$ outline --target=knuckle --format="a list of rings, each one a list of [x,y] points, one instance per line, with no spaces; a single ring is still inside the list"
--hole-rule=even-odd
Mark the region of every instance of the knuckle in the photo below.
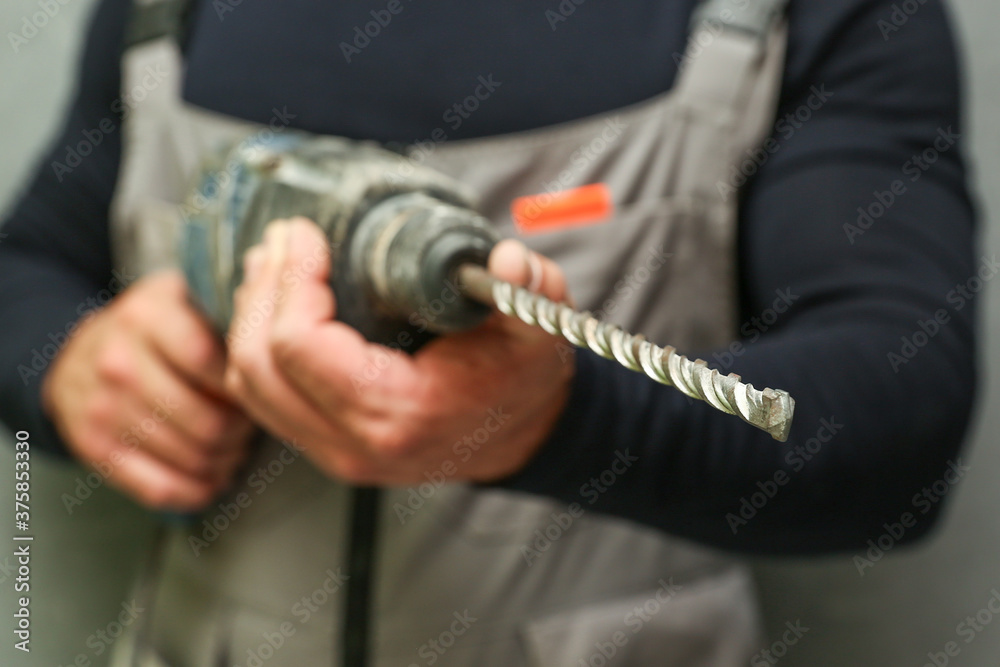
[[[232,365],[226,368],[223,380],[224,387],[227,393],[234,397],[238,397],[243,395],[245,388],[241,372],[237,367]]]
[[[405,417],[415,428],[426,427],[428,423],[439,419],[452,403],[448,397],[449,388],[442,385],[438,378],[426,377],[405,387],[405,395],[409,396],[411,400],[407,403],[410,407]]]
[[[128,386],[134,386],[137,381],[137,377],[135,359],[130,347],[124,337],[118,336],[112,336],[96,355],[95,368],[97,373],[100,378],[113,384]]]
[[[171,269],[150,275],[143,282],[137,283],[147,290],[154,292],[159,292],[165,295],[176,298],[183,298],[187,292],[187,286],[185,278],[181,271],[175,269]]]
[[[240,376],[247,374],[251,375],[255,373],[259,366],[260,355],[255,352],[250,345],[242,344],[231,348],[229,353],[227,375],[233,372]]]
[[[210,447],[221,444],[233,431],[235,426],[232,418],[220,410],[214,410],[201,417],[195,427],[202,443]]]
[[[218,473],[218,465],[209,452],[202,449],[196,449],[196,451],[188,456],[187,467],[192,474],[200,478],[209,478]]]
[[[142,290],[125,290],[114,302],[115,312],[118,321],[125,329],[139,330],[144,328],[148,323],[150,319],[147,305],[148,299],[143,297]]]
[[[395,462],[405,460],[414,453],[417,447],[416,439],[407,431],[396,426],[374,428],[366,439],[372,452],[380,459]]]
[[[91,465],[108,455],[108,442],[105,429],[90,424],[81,427],[71,435],[67,442],[67,446],[77,459]]]
[[[97,391],[88,401],[84,409],[84,416],[85,422],[95,429],[103,431],[109,429],[113,422],[117,412],[114,399],[106,392],[102,391]]]
[[[185,353],[192,364],[198,368],[210,368],[217,362],[221,355],[221,351],[215,339],[208,332],[198,331],[185,342]]]
[[[303,338],[300,328],[284,320],[277,320],[269,332],[269,346],[276,363],[283,366],[293,366],[301,361],[304,353]]]

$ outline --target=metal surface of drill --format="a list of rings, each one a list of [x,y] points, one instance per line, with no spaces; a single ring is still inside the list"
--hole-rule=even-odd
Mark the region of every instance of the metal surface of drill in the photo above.
[[[480,266],[466,265],[459,269],[458,283],[466,293],[483,302],[493,304],[504,314],[564,338],[575,346],[590,350],[665,385],[674,386],[689,397],[704,401],[720,411],[737,416],[750,424],[767,432],[775,439],[782,442],[787,441],[794,411],[794,401],[787,392],[768,388],[760,390],[742,382],[741,376],[731,373],[723,376],[718,370],[709,368],[704,360],[691,361],[671,346],[662,347],[652,344],[642,336],[630,334],[617,326],[600,320],[586,312],[581,313],[562,303],[558,303],[525,289],[494,278]]]

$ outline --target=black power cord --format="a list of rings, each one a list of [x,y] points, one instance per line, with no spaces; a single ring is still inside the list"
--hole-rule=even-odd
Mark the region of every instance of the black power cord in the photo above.
[[[348,574],[342,633],[343,650],[342,667],[365,667],[369,664],[371,623],[372,584],[374,575],[379,509],[381,494],[379,489],[371,487],[357,487],[351,490],[351,528],[348,549]]]

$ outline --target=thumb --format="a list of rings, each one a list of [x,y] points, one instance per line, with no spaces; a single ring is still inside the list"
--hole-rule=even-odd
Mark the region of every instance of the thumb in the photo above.
[[[568,301],[566,279],[560,267],[552,260],[532,251],[519,241],[514,239],[505,239],[495,246],[489,257],[488,268],[495,277],[528,289],[557,302]]]
[[[277,313],[283,324],[298,322],[302,324],[330,321],[335,315],[335,301],[328,283],[330,268],[330,255],[327,240],[322,230],[313,222],[304,218],[295,218],[283,223],[287,228],[287,242],[286,251],[275,286],[279,294]]]

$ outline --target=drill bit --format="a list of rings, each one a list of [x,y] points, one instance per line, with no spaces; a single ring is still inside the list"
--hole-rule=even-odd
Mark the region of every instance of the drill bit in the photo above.
[[[703,359],[692,361],[679,353],[671,346],[660,347],[649,342],[642,335],[633,335],[612,324],[601,321],[588,312],[578,312],[565,304],[555,302],[525,289],[495,278],[483,267],[472,264],[462,264],[457,271],[457,285],[465,295],[481,303],[498,308],[504,314],[563,338],[575,346],[591,350],[603,357],[614,360],[630,370],[641,372],[655,381],[678,389],[689,397],[704,401],[720,411],[737,416],[746,422],[769,433],[774,439],[783,442],[787,440],[793,417],[794,401],[786,391],[766,388],[762,391],[742,382],[738,374],[722,375],[718,370],[709,368]]]

